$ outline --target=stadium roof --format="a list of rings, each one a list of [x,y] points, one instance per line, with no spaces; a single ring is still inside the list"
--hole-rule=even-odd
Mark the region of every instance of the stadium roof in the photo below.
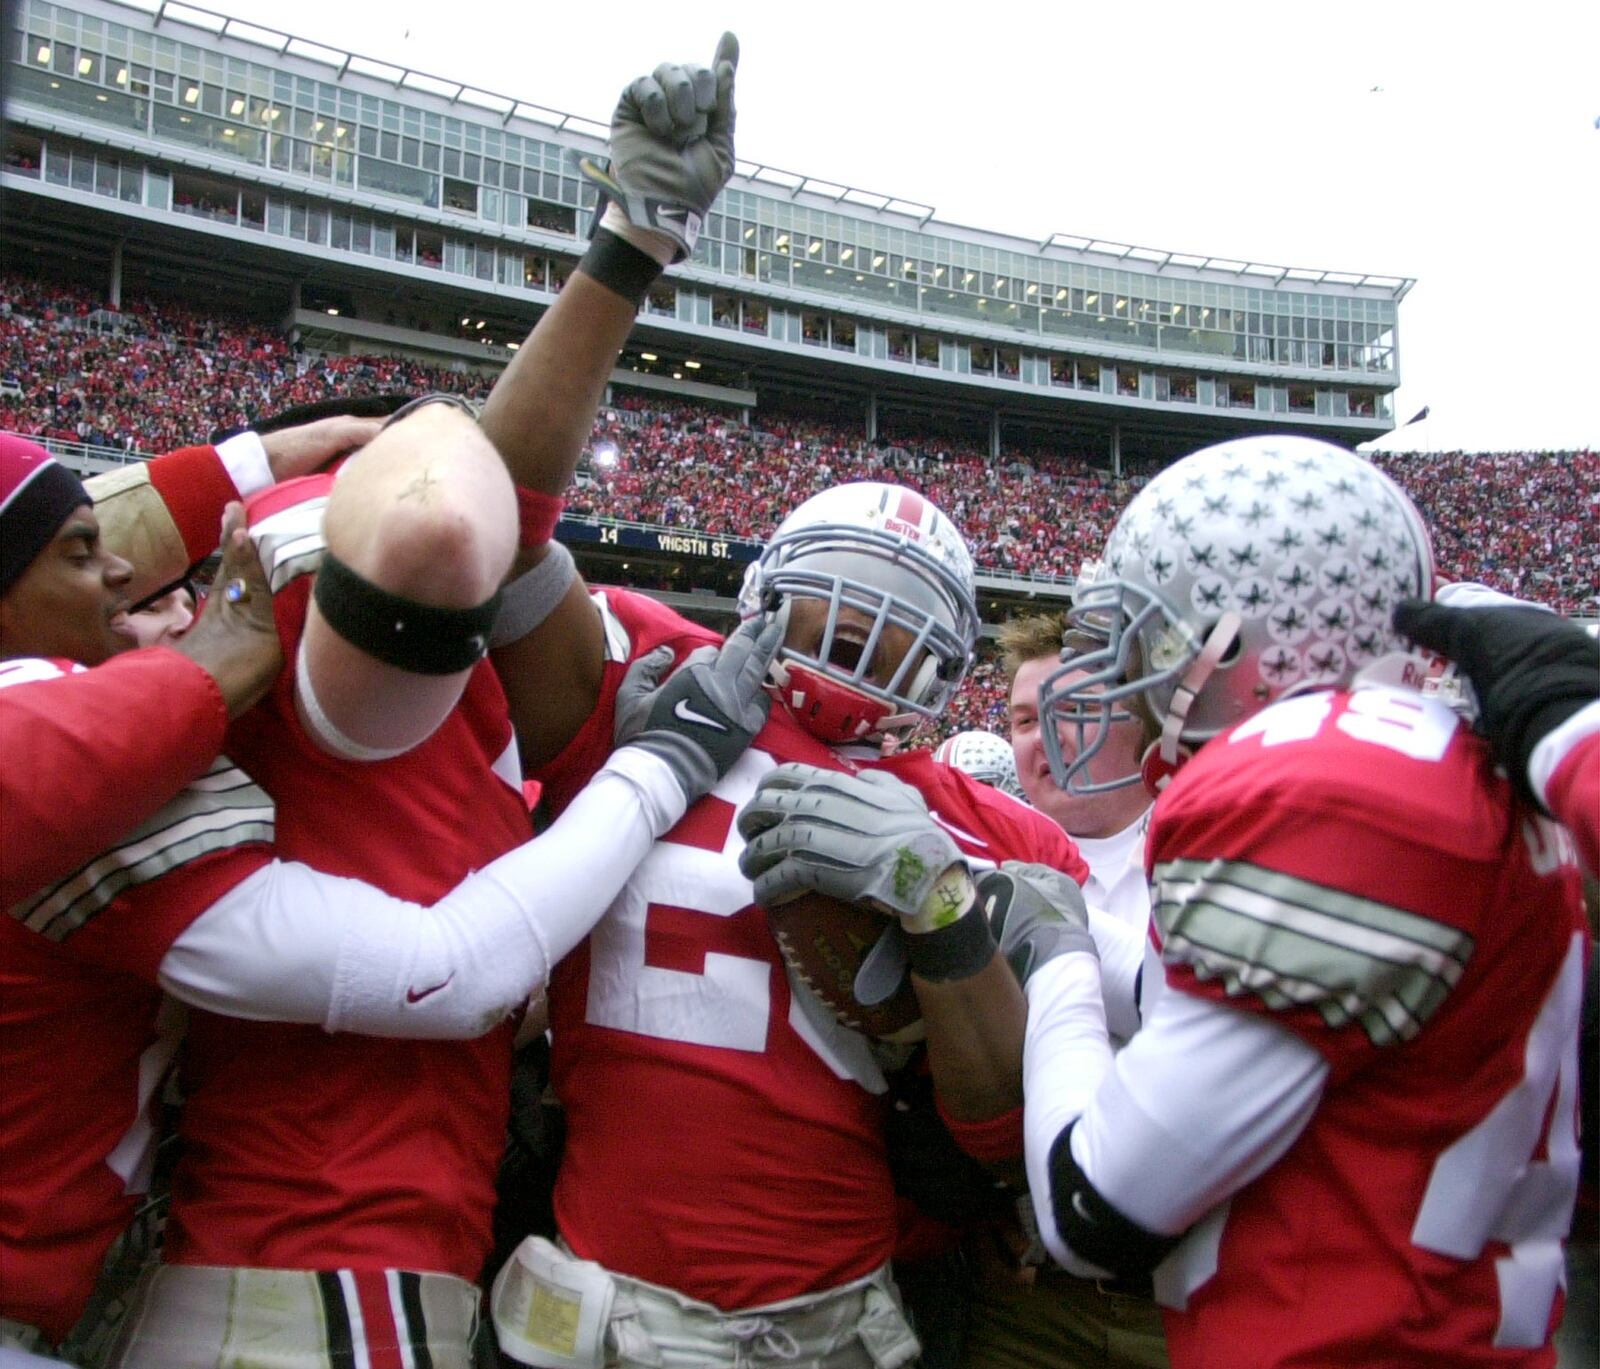
[[[521,122],[602,142],[608,137],[608,126],[588,118],[323,44],[179,0],[109,0],[114,5],[144,13],[156,28],[167,21],[264,48],[279,57],[291,56],[329,67],[335,81],[352,74],[447,101],[499,119],[502,127]],[[1161,272],[1168,267],[1230,275],[1271,287],[1288,284],[1341,286],[1382,290],[1399,302],[1416,283],[1413,278],[1251,262],[1232,258],[1165,250],[1057,232],[1035,245],[1037,252],[1099,258]],[[851,207],[911,221],[918,228],[961,229],[996,236],[1010,235],[938,221],[936,208],[916,200],[845,185],[740,158],[735,171],[745,181],[787,193],[791,198]]]

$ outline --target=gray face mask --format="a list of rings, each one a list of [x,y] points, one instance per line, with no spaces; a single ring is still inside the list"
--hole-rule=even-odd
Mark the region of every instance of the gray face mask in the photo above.
[[[811,598],[827,606],[823,636],[813,652],[787,645],[780,653],[780,662],[798,665],[889,706],[893,713],[881,725],[889,730],[938,716],[959,686],[969,666],[977,629],[976,607],[967,587],[932,555],[900,537],[868,528],[820,523],[775,538],[753,572],[763,602]],[[865,638],[852,666],[831,660],[840,629],[841,609],[848,608],[864,619]],[[891,678],[881,683],[871,678],[874,663],[890,627],[910,636],[910,644]]]

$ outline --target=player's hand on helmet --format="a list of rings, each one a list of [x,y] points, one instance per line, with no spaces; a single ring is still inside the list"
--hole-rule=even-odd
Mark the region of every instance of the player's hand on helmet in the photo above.
[[[626,87],[612,116],[609,165],[603,166],[585,157],[579,167],[634,229],[646,231],[671,250],[670,260],[682,260],[692,252],[704,218],[734,169],[734,82],[740,47],[733,33],[723,33],[709,66],[664,63]]]
[[[278,483],[317,472],[334,460],[359,449],[375,437],[384,425],[380,419],[340,415],[280,429],[260,437],[274,481]]]
[[[1524,797],[1538,805],[1529,782],[1529,762],[1538,742],[1600,694],[1600,644],[1579,628],[1551,612],[1531,606],[1455,608],[1406,599],[1394,610],[1394,628],[1410,640],[1455,662],[1471,681],[1480,705],[1479,725],[1489,738],[1496,757]]]
[[[173,646],[213,676],[223,696],[230,718],[238,717],[263,697],[281,669],[284,657],[275,622],[271,589],[255,543],[248,536],[242,504],[232,501],[226,506],[221,526],[221,561],[211,592],[194,624]]]
[[[849,903],[866,902],[896,916],[911,934],[931,933],[958,920],[974,903],[972,876],[952,838],[933,820],[920,793],[881,770],[852,775],[801,764],[787,764],[766,775],[736,821],[747,844],[740,858],[742,872],[754,883],[757,902],[770,907],[811,891]]]
[[[661,647],[631,664],[618,690],[614,741],[651,752],[668,763],[690,803],[709,792],[743,754],[766,721],[771,701],[763,686],[786,627],[786,615],[778,614],[752,619],[730,635],[721,648],[704,647],[690,654],[676,671],[662,680],[673,664],[671,647]]]
[[[1056,956],[1082,950],[1097,956],[1097,949],[1090,932],[1087,908],[1080,888],[1069,876],[1047,865],[1007,860],[997,869],[985,871],[977,878],[977,897],[1003,958],[1009,963],[1020,985],[1025,986],[1033,973]]]

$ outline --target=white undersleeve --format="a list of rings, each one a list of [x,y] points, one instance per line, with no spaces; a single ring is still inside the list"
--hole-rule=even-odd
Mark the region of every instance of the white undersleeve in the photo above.
[[[391,759],[407,753],[427,739],[423,737],[399,747],[381,748],[368,746],[347,736],[328,716],[317,696],[311,676],[304,640],[297,649],[295,666],[296,689],[295,694],[306,729],[319,748],[338,758],[368,763]]]
[[[546,983],[551,968],[591,931],[652,845],[684,813],[684,797],[667,764],[645,751],[620,749],[548,831],[476,872],[431,908],[398,899],[359,881],[322,874],[298,863],[275,862],[251,875],[200,916],[174,943],[160,963],[160,983],[174,996],[203,1009],[243,1018],[320,1024],[327,1029],[410,1038],[461,1039],[486,1032]]]
[[[1026,1172],[1041,1233],[1048,1231],[1056,1242],[1049,1247],[1058,1260],[1065,1262],[1050,1206],[1050,1151],[1060,1133],[1083,1112],[1112,1063],[1112,1049],[1107,1034],[1097,958],[1084,952],[1072,952],[1053,958],[1032,975],[1027,984],[1028,1016],[1024,1046],[1024,1131]],[[1073,1271],[1090,1277],[1101,1271],[1082,1266]]]
[[[1036,1150],[1046,1155],[1079,1106],[1082,1116],[1071,1140],[1073,1157],[1099,1193],[1129,1219],[1155,1233],[1178,1234],[1274,1164],[1302,1132],[1318,1105],[1329,1068],[1316,1049],[1271,1020],[1170,989],[1159,995],[1144,1026],[1104,1073],[1085,1108],[1081,1081],[1027,1077],[1029,1178],[1042,1236],[1057,1261],[1074,1264],[1055,1224],[1047,1167],[1032,1163]]]
[[[1531,753],[1528,766],[1530,786],[1541,802],[1545,802],[1548,785],[1554,774],[1571,750],[1587,738],[1600,733],[1600,699],[1597,699],[1569,717],[1562,725],[1554,729],[1538,742]]]
[[[1147,930],[1136,927],[1109,912],[1090,904],[1087,908],[1089,929],[1099,955],[1101,980],[1107,1030],[1119,1045],[1132,1037],[1140,1026],[1138,992],[1139,975],[1149,941]]]

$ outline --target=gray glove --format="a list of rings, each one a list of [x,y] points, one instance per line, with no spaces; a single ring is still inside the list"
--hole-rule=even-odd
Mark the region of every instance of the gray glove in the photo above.
[[[596,213],[597,222],[607,200],[615,203],[632,225],[664,234],[676,244],[675,260],[681,261],[692,252],[706,213],[734,170],[734,78],[739,56],[738,40],[731,32],[722,34],[710,67],[662,63],[650,76],[638,78],[626,88],[612,116],[609,164],[603,165],[588,158],[579,159],[580,170],[603,194]]]
[[[899,916],[909,932],[931,930],[958,918],[965,908],[954,904],[928,926],[920,925],[936,892],[955,882],[940,879],[954,865],[966,879],[964,859],[951,837],[932,820],[921,794],[897,779],[877,770],[852,775],[801,764],[786,764],[766,775],[736,821],[747,844],[740,858],[741,872],[754,883],[756,902],[771,907],[810,890],[850,903],[868,901]]]
[[[1056,956],[1079,950],[1097,955],[1097,949],[1089,930],[1086,904],[1079,886],[1067,875],[1049,866],[1009,860],[996,869],[983,872],[977,879],[978,898],[1002,957],[1006,959],[1019,983],[1025,986],[1032,973]]]
[[[690,804],[710,791],[743,754],[766,721],[771,701],[763,687],[767,672],[785,631],[786,615],[759,616],[742,625],[719,649],[707,646],[690,654],[678,670],[662,683],[661,677],[672,665],[672,648],[663,646],[634,662],[625,674],[617,695],[614,737],[618,746],[629,745],[658,754],[672,769]]]

